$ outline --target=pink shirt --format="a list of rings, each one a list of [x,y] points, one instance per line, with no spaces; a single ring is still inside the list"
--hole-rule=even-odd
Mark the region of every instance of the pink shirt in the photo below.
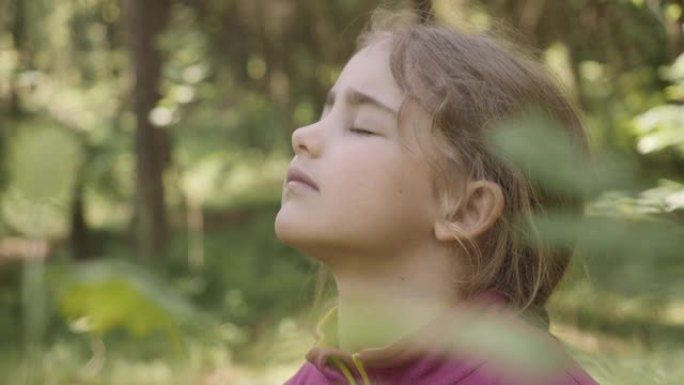
[[[337,348],[336,333],[336,308],[327,314],[320,322],[317,332],[317,342],[307,355],[307,361],[295,375],[285,385],[503,385],[598,385],[565,351],[560,343],[545,331],[531,326],[502,306],[501,297],[489,294],[477,296],[477,307],[467,309],[463,306],[436,319],[420,331],[389,346],[363,350],[352,355]]]

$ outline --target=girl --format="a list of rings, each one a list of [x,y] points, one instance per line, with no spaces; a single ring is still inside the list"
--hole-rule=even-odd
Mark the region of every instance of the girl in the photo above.
[[[338,305],[319,324],[317,345],[307,354],[308,361],[287,385],[363,384],[421,385],[488,384],[596,384],[542,328],[535,327],[515,315],[524,314],[544,325],[544,305],[569,264],[570,250],[554,250],[535,237],[529,226],[514,225],[537,209],[562,208],[563,200],[545,195],[523,172],[504,162],[486,145],[485,134],[500,122],[531,107],[540,109],[558,121],[580,148],[586,147],[581,122],[574,108],[546,76],[541,66],[508,50],[488,37],[458,32],[438,26],[404,25],[371,29],[363,36],[360,50],[347,63],[328,96],[320,121],[296,130],[291,138],[295,154],[284,184],[281,208],[275,220],[276,235],[285,243],[323,262],[333,275],[339,295]]]

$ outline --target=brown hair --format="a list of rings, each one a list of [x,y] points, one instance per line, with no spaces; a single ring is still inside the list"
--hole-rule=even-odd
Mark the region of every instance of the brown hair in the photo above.
[[[555,120],[582,151],[586,151],[586,140],[580,115],[543,67],[510,44],[485,34],[466,33],[449,27],[401,22],[392,24],[381,17],[381,27],[376,21],[361,38],[362,47],[381,41],[390,42],[390,65],[394,78],[407,97],[431,113],[433,118],[432,126],[440,152],[436,170],[435,187],[447,202],[454,194],[456,175],[465,175],[474,180],[491,180],[502,188],[505,201],[504,210],[500,218],[488,232],[470,244],[461,244],[468,256],[469,278],[460,289],[466,296],[486,291],[495,291],[508,297],[509,304],[521,311],[547,319],[544,307],[549,297],[566,270],[572,253],[571,248],[554,248],[545,243],[535,230],[532,214],[551,209],[580,209],[579,202],[547,193],[520,169],[504,161],[487,145],[486,136],[488,130],[505,120],[532,108],[539,109]]]

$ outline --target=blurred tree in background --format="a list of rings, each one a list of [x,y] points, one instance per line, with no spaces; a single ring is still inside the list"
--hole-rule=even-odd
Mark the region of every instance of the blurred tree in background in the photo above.
[[[308,310],[312,304],[315,266],[275,240],[271,223],[279,205],[282,177],[291,156],[290,132],[316,119],[329,89],[354,49],[356,38],[377,5],[413,8],[423,17],[473,30],[491,30],[537,49],[532,52],[548,65],[586,113],[600,184],[591,193],[587,222],[568,218],[547,223],[548,236],[562,243],[569,234],[579,239],[581,263],[552,304],[556,333],[577,348],[589,369],[606,383],[675,383],[684,379],[684,372],[673,363],[684,360],[683,233],[684,215],[684,5],[677,0],[408,0],[382,1],[340,0],[0,0],[0,310],[0,379],[18,383],[129,383],[137,378],[147,383],[255,383],[233,363],[267,364],[300,362],[307,345]],[[583,167],[567,172],[564,186],[581,185]],[[535,146],[519,151],[554,160],[563,151],[534,153]],[[262,383],[280,383],[292,368],[282,373]]]

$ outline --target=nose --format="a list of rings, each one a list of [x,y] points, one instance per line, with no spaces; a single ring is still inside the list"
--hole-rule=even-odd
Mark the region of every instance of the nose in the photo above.
[[[292,146],[296,155],[301,156],[305,154],[314,159],[320,155],[322,144],[318,126],[319,122],[316,123],[298,128],[292,133]]]

